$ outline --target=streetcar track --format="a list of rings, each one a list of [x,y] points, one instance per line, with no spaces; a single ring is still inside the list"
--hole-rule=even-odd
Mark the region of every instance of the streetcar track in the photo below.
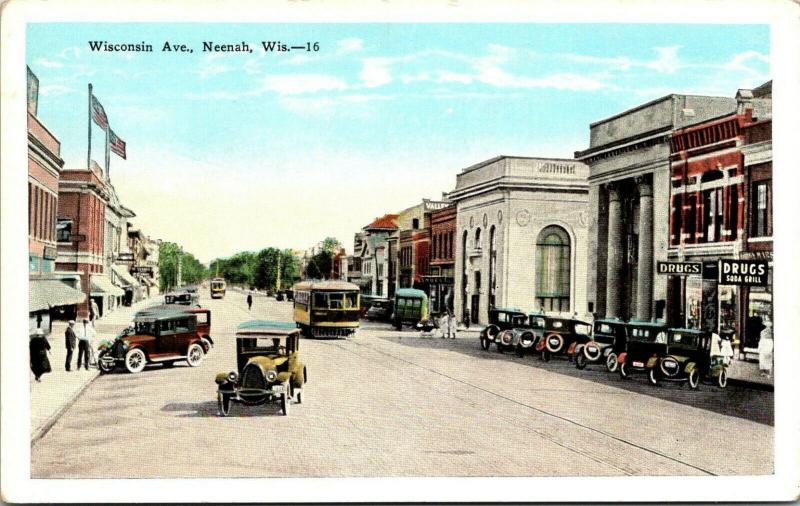
[[[497,393],[480,386],[395,355],[365,344],[354,341],[350,341],[356,346],[364,347],[378,353],[446,378],[450,380],[505,400],[541,414],[601,435],[621,443],[679,464],[696,470],[709,476],[717,476],[716,473],[666,454],[655,449],[649,448],[634,442],[563,416],[535,407],[502,394]],[[563,445],[549,436],[540,433],[534,429],[537,434],[564,448],[596,460],[580,451]],[[600,462],[615,468],[628,475],[634,474],[607,462]],[[336,343],[337,348],[345,350],[340,344]]]

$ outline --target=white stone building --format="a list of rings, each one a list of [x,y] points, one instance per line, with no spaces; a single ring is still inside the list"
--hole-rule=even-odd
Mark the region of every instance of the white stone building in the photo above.
[[[588,203],[588,166],[575,160],[501,156],[467,167],[457,177],[456,187],[448,196],[457,206],[454,309],[460,321],[469,316],[472,323],[487,324],[489,307],[513,307],[526,311],[543,310],[551,312],[586,315],[586,278]]]

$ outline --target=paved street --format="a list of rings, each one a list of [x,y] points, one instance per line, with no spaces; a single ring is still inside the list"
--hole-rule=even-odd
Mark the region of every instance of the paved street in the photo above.
[[[230,291],[224,300],[210,300],[204,292],[201,304],[212,309],[212,335],[217,345],[198,369],[177,363],[172,370],[154,366],[137,375],[122,373],[100,376],[32,449],[32,478],[123,478],[325,476],[505,476],[770,474],[773,460],[772,393],[731,386],[725,392],[704,384],[698,393],[674,384],[651,388],[642,375],[626,382],[599,369],[579,371],[566,361],[542,362],[537,358],[482,352],[474,335],[453,340],[423,338],[411,331],[396,332],[387,325],[367,323],[352,340],[301,340],[301,350],[309,374],[303,405],[292,405],[288,418],[281,416],[277,407],[233,407],[232,418],[217,417],[215,373],[235,369],[233,332],[237,324],[250,317],[291,320],[291,303],[257,296],[250,315],[241,293]]]

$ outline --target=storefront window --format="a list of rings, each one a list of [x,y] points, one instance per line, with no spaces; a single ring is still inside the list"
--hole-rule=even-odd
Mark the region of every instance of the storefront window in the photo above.
[[[700,328],[701,324],[702,280],[701,276],[688,276],[686,280],[686,306],[685,310],[686,318],[686,327],[692,329]]]

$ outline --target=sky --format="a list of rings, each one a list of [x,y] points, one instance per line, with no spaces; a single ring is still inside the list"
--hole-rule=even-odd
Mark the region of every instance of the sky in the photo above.
[[[769,27],[763,25],[498,24],[28,24],[26,62],[40,80],[38,117],[60,140],[65,167],[86,166],[88,83],[104,108],[115,133],[127,143],[127,160],[111,155],[110,178],[123,204],[137,214],[131,221],[151,237],[177,242],[204,262],[241,251],[269,247],[306,249],[327,236],[337,237],[350,252],[354,234],[379,215],[404,209],[453,189],[457,173],[468,166],[499,155],[571,158],[576,150],[588,148],[589,124],[669,93],[691,93],[733,97],[738,88],[752,88],[770,79]],[[151,44],[154,52],[92,52],[89,41]],[[203,52],[203,43],[248,44],[252,52]],[[278,41],[288,46],[312,44],[312,51],[264,52],[261,42]],[[93,158],[103,165],[103,130],[93,125]],[[163,44],[186,45],[193,52],[163,52]]]

